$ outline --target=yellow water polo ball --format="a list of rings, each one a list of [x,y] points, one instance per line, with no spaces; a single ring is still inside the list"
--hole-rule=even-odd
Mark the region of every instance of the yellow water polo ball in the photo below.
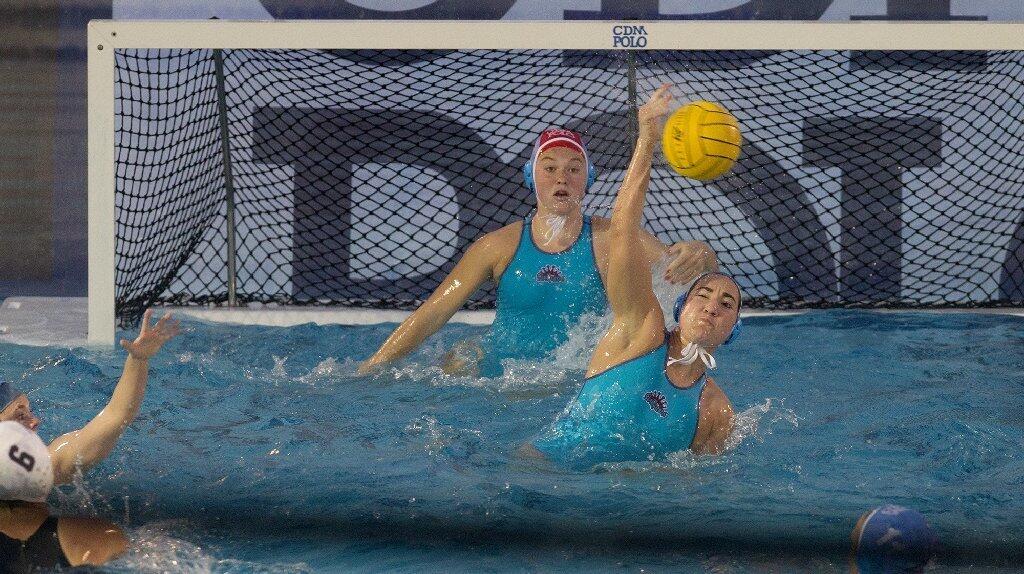
[[[680,175],[702,181],[712,180],[723,175],[731,169],[740,155],[742,136],[737,119],[723,107],[716,103],[702,100],[688,103],[677,110],[668,118],[663,134],[662,143],[663,152],[670,166]]]

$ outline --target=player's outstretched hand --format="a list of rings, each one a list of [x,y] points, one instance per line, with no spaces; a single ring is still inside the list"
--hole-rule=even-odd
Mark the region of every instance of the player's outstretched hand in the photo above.
[[[639,136],[644,137],[659,137],[673,97],[670,90],[672,84],[666,83],[653,92],[649,100],[638,109]]]
[[[664,274],[664,279],[676,285],[684,285],[695,279],[699,274],[712,270],[717,270],[717,262],[714,252],[707,243],[700,241],[680,241],[669,247],[668,252],[669,261]]]
[[[179,322],[171,319],[171,313],[164,314],[154,325],[150,326],[153,310],[149,309],[144,312],[139,335],[135,340],[130,342],[126,339],[120,340],[120,345],[134,358],[140,360],[147,360],[158,352],[165,343],[180,333]]]

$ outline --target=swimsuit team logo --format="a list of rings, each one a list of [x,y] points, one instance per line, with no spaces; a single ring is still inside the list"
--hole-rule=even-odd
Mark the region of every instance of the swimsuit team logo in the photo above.
[[[559,268],[555,265],[544,265],[538,272],[535,278],[536,282],[565,282],[565,277]]]
[[[659,391],[649,391],[644,395],[644,399],[653,411],[663,418],[667,417],[667,399],[664,394]]]

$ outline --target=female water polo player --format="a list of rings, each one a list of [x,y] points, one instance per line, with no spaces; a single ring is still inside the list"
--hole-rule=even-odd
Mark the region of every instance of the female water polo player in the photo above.
[[[44,502],[53,484],[69,483],[77,472],[88,470],[106,458],[129,424],[135,419],[144,396],[148,375],[148,361],[169,340],[179,333],[178,323],[166,315],[150,327],[152,311],[144,313],[140,334],[134,341],[121,340],[121,345],[128,353],[123,372],[106,407],[81,429],[61,435],[46,448],[35,433],[40,421],[32,411],[27,395],[16,392],[9,382],[0,383],[0,478],[0,557],[3,563],[24,565],[25,571],[62,565],[98,565],[123,552],[127,546],[127,541],[120,529],[106,521],[90,518],[50,517]]]
[[[585,384],[566,412],[525,450],[530,454],[539,454],[575,465],[592,465],[599,462],[646,461],[688,448],[699,453],[718,453],[723,450],[732,427],[732,406],[724,393],[705,373],[716,365],[711,353],[735,334],[739,319],[740,293],[737,284],[725,274],[715,272],[703,273],[677,302],[675,313],[679,326],[666,334],[663,312],[653,291],[649,260],[642,256],[641,221],[653,155],[672,96],[666,83],[638,110],[639,135],[631,163],[614,205],[609,231],[609,264],[606,287],[614,321],[592,354]]]
[[[50,517],[45,501],[52,487],[53,479],[50,452],[36,434],[18,422],[0,421],[0,450],[4,454],[0,459],[0,573],[22,573],[67,566],[100,565],[124,551],[127,545],[124,535],[116,525],[101,519],[81,517]]]
[[[450,274],[419,309],[409,316],[359,370],[364,373],[379,365],[403,357],[442,327],[478,287],[489,279],[498,283],[497,312],[485,351],[464,345],[474,357],[462,357],[472,363],[484,357],[483,373],[489,376],[499,374],[501,358],[539,358],[565,341],[570,327],[586,312],[603,313],[607,304],[605,289],[611,239],[608,219],[584,216],[581,211],[583,195],[594,180],[596,173],[579,133],[563,129],[547,129],[537,138],[530,161],[524,167],[524,178],[537,197],[536,215],[486,234],[472,244]],[[645,230],[638,231],[639,251],[634,254],[642,257],[647,266],[667,255],[673,257],[666,271],[666,279],[674,283],[685,283],[703,271],[718,269],[715,257],[708,245],[700,241],[680,242],[668,248]]]

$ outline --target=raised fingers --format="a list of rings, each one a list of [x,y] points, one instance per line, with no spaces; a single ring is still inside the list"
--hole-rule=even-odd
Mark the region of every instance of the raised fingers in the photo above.
[[[695,266],[697,262],[691,255],[684,258],[675,260],[669,264],[666,270],[666,277],[675,279],[679,273]]]
[[[158,329],[162,329],[166,324],[171,315],[170,313],[165,313],[157,322],[155,326]]]
[[[180,322],[177,320],[173,320],[168,323],[165,334],[168,339],[172,338],[180,333]]]
[[[682,254],[673,259],[667,267],[665,273],[665,278],[674,283],[682,282],[695,276],[702,263],[702,253],[698,250],[690,250],[689,253]],[[682,247],[678,251],[683,252]]]
[[[180,323],[178,320],[170,318],[170,314],[164,316],[158,324],[160,336],[166,341],[180,333]]]
[[[669,102],[674,98],[670,90],[672,84],[665,83],[653,92],[650,98],[650,102],[656,106],[660,110],[667,109]]]
[[[670,99],[672,96],[670,89],[672,86],[672,84],[667,82],[657,88],[652,94],[651,99]]]
[[[144,312],[141,323],[140,334],[148,332],[153,312],[153,308],[149,308]]]

